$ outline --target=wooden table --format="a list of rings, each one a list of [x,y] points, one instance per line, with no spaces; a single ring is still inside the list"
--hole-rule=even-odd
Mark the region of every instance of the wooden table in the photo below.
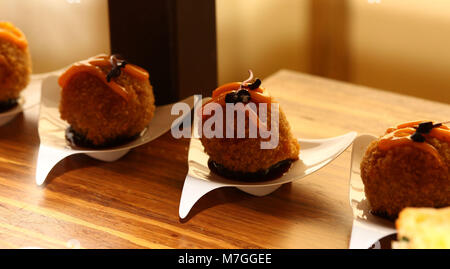
[[[38,106],[26,111],[12,122],[0,128],[0,247],[7,248],[33,247],[62,248],[79,244],[83,248],[347,248],[351,231],[352,215],[348,200],[350,155],[351,147],[332,163],[314,174],[290,184],[285,185],[271,195],[264,197],[254,197],[232,188],[223,188],[209,193],[196,205],[186,221],[180,221],[178,214],[178,205],[187,168],[188,139],[175,140],[169,133],[150,143],[135,149],[123,158],[113,163],[107,163],[95,160],[83,155],[68,157],[57,165],[51,173],[46,186],[36,187],[34,179],[39,140],[36,125]],[[279,101],[287,115],[296,136],[307,138],[324,138],[343,134],[350,131],[380,134],[388,127],[400,122],[419,119],[431,119],[442,121],[450,119],[450,105],[428,101],[283,70],[264,80],[263,84]]]

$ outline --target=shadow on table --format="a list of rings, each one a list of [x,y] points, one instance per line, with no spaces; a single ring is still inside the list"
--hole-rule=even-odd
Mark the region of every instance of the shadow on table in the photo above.
[[[255,210],[259,211],[259,210],[263,211],[268,214],[274,215],[278,212],[283,210],[283,208],[278,207],[274,209],[276,212],[267,212],[271,211],[268,206],[273,195],[276,195],[280,193],[290,192],[291,188],[291,183],[287,183],[271,194],[267,196],[261,197],[254,196],[243,192],[233,187],[225,187],[214,190],[208,193],[201,198],[194,206],[191,210],[187,217],[183,219],[179,218],[180,223],[186,223],[195,216],[200,213],[208,209],[225,204],[240,204],[246,207],[250,207]],[[233,212],[228,212],[231,214]]]
[[[90,158],[81,154],[75,154],[65,158],[55,165],[48,175],[45,182],[40,186],[44,188],[51,183],[54,179],[58,178],[71,171],[85,168],[95,166],[99,166],[99,161]]]

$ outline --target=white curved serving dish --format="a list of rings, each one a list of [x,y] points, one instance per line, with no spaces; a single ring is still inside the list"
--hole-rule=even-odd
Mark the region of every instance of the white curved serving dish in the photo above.
[[[170,129],[174,120],[180,120],[178,115],[171,115],[172,104],[157,107],[155,111],[154,116],[147,128],[142,132],[138,138],[126,144],[120,146],[104,149],[91,149],[75,147],[69,145],[65,138],[65,131],[69,125],[60,118],[59,108],[60,92],[61,90],[57,82],[59,76],[53,75],[47,77],[42,83],[41,102],[38,131],[39,129],[40,145],[36,170],[36,181],[37,185],[42,185],[52,168],[61,160],[68,156],[81,153],[102,161],[112,162],[118,160],[134,148],[149,142],[159,137]],[[187,104],[192,108],[194,105],[194,95],[181,101]]]
[[[195,138],[191,138],[188,161],[189,163],[189,170],[184,185],[181,197],[179,209],[179,214],[180,218],[185,218],[191,209],[198,200],[207,193],[215,189],[223,187],[235,187],[247,193],[257,196],[262,196],[270,194],[284,184],[300,179],[320,169],[329,163],[341,154],[344,150],[350,146],[356,136],[356,132],[351,132],[341,136],[324,139],[298,139],[301,148],[300,151],[299,160],[293,163],[289,170],[280,178],[268,181],[258,182],[246,182],[230,180],[222,177],[210,171],[208,167],[208,155],[204,152],[203,147],[199,139]]]

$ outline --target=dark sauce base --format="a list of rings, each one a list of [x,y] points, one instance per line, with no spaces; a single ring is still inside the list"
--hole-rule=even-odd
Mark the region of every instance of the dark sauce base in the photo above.
[[[395,233],[381,238],[369,247],[369,249],[392,249],[392,242],[397,240],[397,233]],[[395,221],[397,218],[397,216],[392,216],[388,214],[384,211],[375,211],[371,210],[370,212],[372,215],[380,217],[386,219],[390,221]]]
[[[284,173],[288,171],[292,164],[294,160],[288,159],[281,161],[273,165],[267,169],[254,172],[233,171],[226,168],[222,165],[210,159],[208,161],[208,166],[211,171],[223,177],[234,180],[249,182],[258,182],[272,180],[281,177]]]
[[[389,235],[382,238],[375,242],[369,249],[392,249],[392,242],[397,240],[397,233],[395,233],[390,235]]]
[[[0,113],[6,112],[6,111],[10,110],[18,105],[17,99],[10,99],[6,101],[1,101],[0,104]]]
[[[85,137],[84,135],[80,134],[74,130],[71,126],[66,129],[65,136],[66,140],[72,145],[78,147],[88,148],[95,149],[103,149],[107,148],[120,146],[130,142],[139,137],[139,133],[131,137],[118,137],[114,139],[108,141],[104,143],[99,145],[95,144],[90,140]]]
[[[387,212],[383,211],[376,211],[370,210],[370,212],[372,215],[380,217],[386,219],[390,221],[394,221],[396,220],[398,216],[397,215],[393,216],[388,214]]]

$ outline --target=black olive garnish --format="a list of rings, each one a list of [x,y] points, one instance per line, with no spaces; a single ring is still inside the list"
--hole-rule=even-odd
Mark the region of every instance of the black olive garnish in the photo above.
[[[258,77],[255,81],[247,86],[250,90],[254,90],[258,88],[259,88],[260,84],[261,86],[261,81]]]
[[[416,132],[424,134],[429,133],[434,127],[433,123],[431,122],[422,122],[424,123],[420,123],[416,129]]]
[[[121,75],[121,71],[120,68],[115,67],[114,66],[108,74],[107,74],[106,78],[107,82],[110,82],[113,77],[119,77]]]
[[[237,92],[234,91],[227,94],[226,94],[225,98],[225,102],[227,103],[231,103],[235,104],[239,102],[241,102],[245,104],[249,102],[251,98],[250,94],[247,90],[243,89],[242,89]]]
[[[121,68],[123,68],[128,64],[125,60],[121,59],[120,60],[118,55],[111,55],[110,60],[110,62],[112,66],[112,68],[106,77],[107,82],[110,82],[112,78],[119,77],[121,74]]]
[[[421,143],[425,142],[425,137],[421,134],[417,132],[415,132],[412,136],[411,134],[411,138],[414,142],[418,142]]]
[[[443,125],[442,124],[442,123],[433,124],[432,122],[423,122],[418,125],[418,127],[413,127],[417,130],[416,131],[412,136],[411,134],[411,139],[415,142],[421,142],[419,143],[425,142],[425,137],[422,135],[430,133],[433,128],[437,128]]]
[[[227,94],[226,94],[225,98],[225,102],[227,103],[231,103],[236,104],[234,103],[238,102],[238,96],[236,92],[231,92]]]
[[[240,102],[244,103],[244,104],[249,102],[251,98],[251,96],[250,94],[247,90],[243,89],[242,89],[237,92],[238,100]]]

